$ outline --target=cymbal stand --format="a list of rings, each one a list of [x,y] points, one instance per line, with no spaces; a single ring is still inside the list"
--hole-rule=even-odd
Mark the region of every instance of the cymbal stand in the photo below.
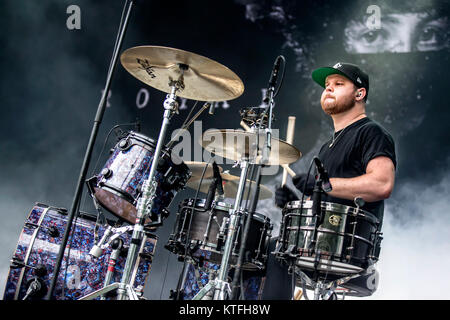
[[[133,288],[133,283],[131,283],[133,269],[135,268],[137,253],[142,241],[144,234],[144,227],[153,226],[158,226],[162,224],[162,218],[159,214],[156,221],[149,224],[145,224],[146,217],[151,214],[154,199],[156,196],[156,190],[157,184],[154,179],[156,171],[158,160],[159,159],[169,123],[173,113],[178,112],[178,103],[176,99],[176,91],[184,89],[183,73],[188,67],[184,65],[179,65],[181,75],[178,80],[170,80],[169,85],[172,91],[167,95],[163,105],[165,109],[161,128],[148,178],[144,182],[142,187],[143,193],[137,204],[137,215],[125,265],[120,283],[114,283],[109,285],[102,289],[102,294],[112,290],[117,290],[118,295],[117,300],[138,300],[139,298]]]
[[[127,298],[133,298],[129,295],[132,284],[130,282],[131,273],[136,261],[136,254],[143,237],[144,231],[145,218],[151,213],[156,192],[157,183],[154,179],[158,161],[160,157],[161,151],[163,145],[170,119],[174,112],[178,112],[178,103],[176,100],[176,91],[184,88],[183,77],[183,70],[180,65],[181,75],[178,81],[171,80],[169,84],[171,88],[171,93],[167,95],[164,104],[164,110],[163,120],[150,171],[148,179],[143,184],[143,196],[138,200],[136,224],[135,224],[126,262],[121,281],[118,290],[118,300],[123,300]],[[158,215],[156,223],[152,223],[152,225],[160,225],[162,217]]]
[[[234,271],[234,275],[232,283],[232,290],[231,299],[236,300],[238,297],[239,290],[237,289],[244,290],[238,284],[240,277],[241,270],[244,258],[246,246],[248,235],[253,218],[254,213],[256,209],[259,196],[261,179],[261,171],[264,165],[262,164],[257,164],[256,180],[252,192],[252,196],[251,200],[250,209],[248,210],[243,231],[241,238],[240,248],[236,266]],[[260,128],[255,126],[251,129],[256,132],[256,146],[258,149],[259,143],[259,132]],[[253,165],[251,174],[253,174],[254,167]],[[258,155],[259,151],[257,148],[256,155]],[[265,144],[266,148],[269,145]]]
[[[227,277],[229,269],[231,252],[236,234],[241,213],[240,209],[243,196],[246,179],[248,172],[249,159],[245,157],[240,161],[241,171],[239,185],[233,209],[230,210],[230,220],[225,244],[218,276],[214,279],[209,280],[206,286],[201,289],[194,297],[193,300],[200,300],[207,295],[209,291],[214,290],[214,300],[225,300],[226,298],[231,296],[231,292],[230,285],[227,281]]]

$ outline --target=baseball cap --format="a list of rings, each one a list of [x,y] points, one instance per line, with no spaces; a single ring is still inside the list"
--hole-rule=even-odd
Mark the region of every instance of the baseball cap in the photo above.
[[[358,66],[354,64],[341,62],[337,62],[336,64],[331,67],[324,67],[316,69],[312,73],[312,79],[321,86],[325,89],[325,81],[328,76],[332,74],[339,74],[344,76],[350,80],[359,88],[365,88],[368,95],[369,89],[369,78],[367,74],[361,70]]]

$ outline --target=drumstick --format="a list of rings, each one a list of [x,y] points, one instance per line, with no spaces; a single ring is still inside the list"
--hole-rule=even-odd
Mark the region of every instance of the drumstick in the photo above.
[[[299,289],[295,295],[294,298],[294,300],[300,300],[302,297],[303,293],[302,289]]]
[[[287,173],[293,177],[297,174],[290,168],[288,164],[283,164],[281,165],[287,172]],[[251,131],[251,128],[247,125],[246,125],[244,121],[241,121],[240,124],[246,131]],[[295,123],[295,117],[290,117],[288,118],[294,118],[293,122]],[[292,122],[292,120],[290,119],[289,120]],[[291,135],[293,136],[293,134]],[[292,138],[293,141],[293,137]],[[293,130],[292,131],[293,133]]]
[[[251,130],[251,128],[242,120],[240,123],[241,126],[248,132],[252,131]]]
[[[295,123],[296,117],[294,116],[289,116],[288,120],[288,124],[286,138],[286,142],[290,144],[294,143],[293,142],[294,136]],[[283,165],[283,171],[282,184],[280,185],[284,186],[286,184],[287,180],[287,176],[289,169],[293,172],[287,165]],[[292,176],[291,172],[288,173]]]
[[[288,164],[282,164],[281,166],[283,167],[284,171],[285,173],[285,171],[292,177],[294,177],[296,175],[295,171],[294,171],[290,168]]]
[[[189,121],[184,124],[180,130],[179,129],[173,138],[171,138],[171,139],[166,146],[168,148],[170,148],[177,140],[180,135],[183,131],[183,130],[187,130],[187,129],[192,123],[195,120],[199,117],[202,112],[208,108],[209,108],[210,104],[206,103],[202,106],[202,107]]]

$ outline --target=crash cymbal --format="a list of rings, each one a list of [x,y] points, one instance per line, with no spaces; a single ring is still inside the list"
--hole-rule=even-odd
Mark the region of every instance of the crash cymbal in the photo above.
[[[265,133],[259,133],[259,151],[258,155],[256,154],[257,134],[252,132],[246,132],[241,130],[229,129],[214,129],[206,131],[200,139],[200,144],[207,150],[221,157],[235,161],[242,160],[245,155],[249,158],[251,163],[260,163],[262,156],[262,150],[266,137]],[[271,142],[272,144],[271,152],[268,163],[270,165],[290,164],[298,160],[302,155],[298,149],[292,145],[282,140],[272,138]]]
[[[241,80],[235,73],[225,66],[206,57],[186,51],[172,48],[157,46],[140,46],[127,49],[121,54],[121,62],[124,68],[136,78],[150,86],[166,93],[171,93],[171,88],[169,82],[172,80],[176,81],[181,79],[183,84],[176,94],[177,96],[189,99],[203,101],[224,101],[234,99],[240,96],[244,91],[244,86]]]
[[[212,178],[214,174],[213,169],[212,163],[201,162],[191,161],[185,161],[183,162],[187,165],[191,172],[191,175],[190,180],[197,180],[201,178],[204,169],[207,165],[207,168],[203,177],[204,179],[211,178]],[[223,168],[219,166],[218,165],[219,171],[219,172],[223,173]]]
[[[237,193],[240,179],[240,177],[224,173],[221,173],[222,178],[223,182],[224,196],[226,198],[236,198]],[[264,185],[260,184],[259,200],[272,198],[272,193],[270,189]],[[213,178],[203,179],[199,192],[208,193],[209,187],[213,181]],[[248,195],[250,184],[253,189],[255,182],[248,179],[247,178],[246,182],[243,195],[243,199],[246,200]],[[199,186],[200,180],[189,180],[186,186],[195,190],[197,190]]]

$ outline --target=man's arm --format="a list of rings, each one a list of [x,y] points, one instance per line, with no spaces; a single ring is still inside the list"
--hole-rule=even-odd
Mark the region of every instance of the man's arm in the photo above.
[[[391,159],[384,156],[379,156],[369,161],[369,162],[366,168],[366,173],[360,176],[352,178],[330,178],[330,182],[332,186],[332,191],[328,193],[330,195],[334,197],[352,200],[356,197],[362,197],[367,202],[373,202],[389,198],[394,186],[395,176],[395,168]]]

